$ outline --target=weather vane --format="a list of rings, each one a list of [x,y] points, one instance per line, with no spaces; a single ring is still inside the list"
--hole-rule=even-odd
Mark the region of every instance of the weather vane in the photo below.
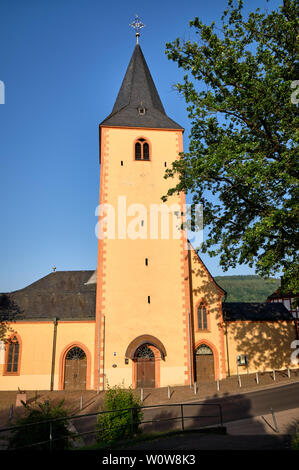
[[[141,20],[139,16],[136,13],[135,18],[135,19],[130,25],[131,27],[135,29],[136,32],[137,44],[139,44],[139,41],[140,31],[145,25]]]

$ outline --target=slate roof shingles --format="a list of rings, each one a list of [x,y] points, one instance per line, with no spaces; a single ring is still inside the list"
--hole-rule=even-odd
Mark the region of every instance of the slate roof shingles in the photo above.
[[[278,321],[290,321],[294,319],[291,314],[285,306],[281,303],[256,303],[234,302],[225,302],[221,305],[223,306],[223,315],[224,321],[271,321],[269,322]]]
[[[57,319],[62,320],[95,320],[96,284],[85,285],[95,271],[55,271],[28,286],[23,289],[0,295],[0,314],[3,319],[10,317],[17,321],[28,320],[35,320],[40,321]]]
[[[111,114],[99,125],[101,126],[124,127],[151,128],[178,129],[183,129],[181,126],[167,116],[148,67],[139,44],[137,44],[134,50]],[[139,106],[145,108],[145,114],[140,114],[138,111]]]

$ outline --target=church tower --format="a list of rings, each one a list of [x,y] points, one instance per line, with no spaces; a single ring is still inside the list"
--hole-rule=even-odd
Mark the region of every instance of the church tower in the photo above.
[[[147,388],[197,384],[199,389],[205,383],[214,383],[239,374],[248,374],[299,367],[291,360],[290,345],[297,339],[293,316],[282,303],[261,303],[223,302],[226,294],[209,272],[196,250],[187,239],[186,231],[182,229],[185,210],[185,194],[173,194],[164,204],[161,198],[176,184],[176,180],[164,179],[165,171],[179,156],[183,149],[183,128],[167,116],[139,44],[137,32],[137,42],[111,113],[99,126],[100,142],[100,203],[98,209],[98,263],[96,271],[55,271],[20,290],[0,294],[0,321],[9,322],[6,342],[0,341],[0,390],[103,390],[118,385]],[[134,26],[143,26],[136,18]]]
[[[190,383],[192,371],[190,335],[190,289],[188,277],[188,258],[186,248],[186,233],[181,228],[185,199],[184,195],[172,195],[164,205],[161,198],[175,182],[164,179],[165,171],[183,150],[183,128],[167,116],[139,44],[137,42],[111,113],[99,126],[100,138],[100,190],[95,349],[95,388],[101,390],[107,387],[122,384],[126,387],[161,387],[169,385],[186,385]]]

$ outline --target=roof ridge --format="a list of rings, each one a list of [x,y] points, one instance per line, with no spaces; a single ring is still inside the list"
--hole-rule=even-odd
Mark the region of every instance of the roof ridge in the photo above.
[[[57,275],[64,273],[64,274],[69,273],[92,273],[96,270],[65,270],[63,271],[59,271],[51,272],[42,277],[19,289],[17,289],[13,291],[5,292],[1,292],[1,294],[6,295],[20,293],[25,290],[27,291],[33,289],[36,291],[40,289],[35,286],[50,277],[59,274]],[[44,290],[45,288],[41,289]]]
[[[166,115],[166,113],[158,92],[152,77],[141,48],[138,44],[140,52],[140,56],[144,66],[145,71],[148,71],[148,74],[144,74],[149,88],[155,88],[152,91],[156,92],[156,97],[159,101],[159,107],[157,107],[155,102],[153,99],[152,95],[150,95],[152,100],[153,107],[163,114]],[[161,105],[161,110],[160,108]]]

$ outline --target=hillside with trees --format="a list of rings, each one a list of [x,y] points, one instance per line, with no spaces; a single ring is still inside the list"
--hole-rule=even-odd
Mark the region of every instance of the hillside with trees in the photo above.
[[[226,302],[266,302],[268,296],[274,292],[280,285],[280,279],[270,278],[264,279],[256,275],[237,275],[233,276],[216,276],[215,280],[227,293]]]

